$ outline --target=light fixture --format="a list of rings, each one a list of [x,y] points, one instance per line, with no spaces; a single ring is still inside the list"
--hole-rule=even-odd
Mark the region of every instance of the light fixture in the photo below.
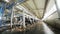
[[[3,0],[6,2],[10,2],[12,0]]]
[[[60,10],[60,0],[56,0],[56,4],[58,9]]]

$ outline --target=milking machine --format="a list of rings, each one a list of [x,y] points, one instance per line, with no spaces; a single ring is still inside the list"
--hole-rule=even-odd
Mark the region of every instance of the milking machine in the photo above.
[[[11,29],[13,25],[13,20],[14,16],[12,15],[14,15],[14,11],[13,11],[15,4],[16,6],[19,2],[19,4],[27,0],[0,0],[0,27],[2,27],[2,21],[5,9],[8,9],[11,13],[10,12],[11,16],[11,19],[10,17],[11,21],[11,25],[10,23]],[[24,17],[24,10],[23,12],[23,19],[26,19]],[[25,23],[23,25],[25,28]],[[24,22],[25,20],[22,21]],[[6,26],[8,26],[7,24]],[[5,25],[4,24],[4,26],[5,26]]]
[[[22,18],[19,18],[17,19],[17,17],[14,17],[14,8],[17,4],[19,4],[27,0],[0,0],[0,27],[2,27],[2,25],[3,23],[2,22],[5,9],[8,9],[10,13],[9,15],[10,15],[10,25],[4,25],[4,26],[10,26],[12,30],[12,27],[15,25],[15,26],[19,24],[21,26],[25,29],[26,28],[26,24],[29,24],[32,25],[34,21],[34,19],[29,17],[27,18],[25,17],[25,12],[24,9],[21,10],[23,11],[22,13],[23,15],[22,15]],[[15,22],[13,23],[13,18]],[[16,18],[16,21],[15,21],[15,18]],[[17,21],[19,21],[18,23]],[[19,17],[21,17],[19,16]],[[26,19],[28,19],[26,20]],[[22,20],[21,20],[22,19]],[[27,22],[27,23],[26,23]],[[17,24],[16,24],[17,23]]]

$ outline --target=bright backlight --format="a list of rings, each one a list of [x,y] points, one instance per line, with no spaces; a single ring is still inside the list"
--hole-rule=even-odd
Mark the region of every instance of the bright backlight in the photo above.
[[[1,21],[1,16],[0,19]]]
[[[6,0],[4,1],[9,2],[11,0]]]
[[[46,13],[45,14],[43,19],[41,20],[44,20],[45,19],[57,10],[55,4],[54,4],[50,10]]]
[[[57,4],[57,5],[60,11],[60,0],[56,0]]]

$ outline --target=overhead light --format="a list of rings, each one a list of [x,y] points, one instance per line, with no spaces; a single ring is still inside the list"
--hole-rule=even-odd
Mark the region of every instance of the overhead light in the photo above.
[[[3,0],[6,2],[10,2],[10,0]]]
[[[56,0],[57,6],[60,11],[60,0]]]

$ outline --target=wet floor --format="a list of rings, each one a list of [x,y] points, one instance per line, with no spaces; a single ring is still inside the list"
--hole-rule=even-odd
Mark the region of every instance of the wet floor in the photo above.
[[[43,22],[39,22],[37,23],[36,23],[34,27],[29,30],[29,29],[24,30],[26,31],[11,31],[13,32],[9,31],[4,31],[0,34],[56,34],[47,26],[48,25]]]

